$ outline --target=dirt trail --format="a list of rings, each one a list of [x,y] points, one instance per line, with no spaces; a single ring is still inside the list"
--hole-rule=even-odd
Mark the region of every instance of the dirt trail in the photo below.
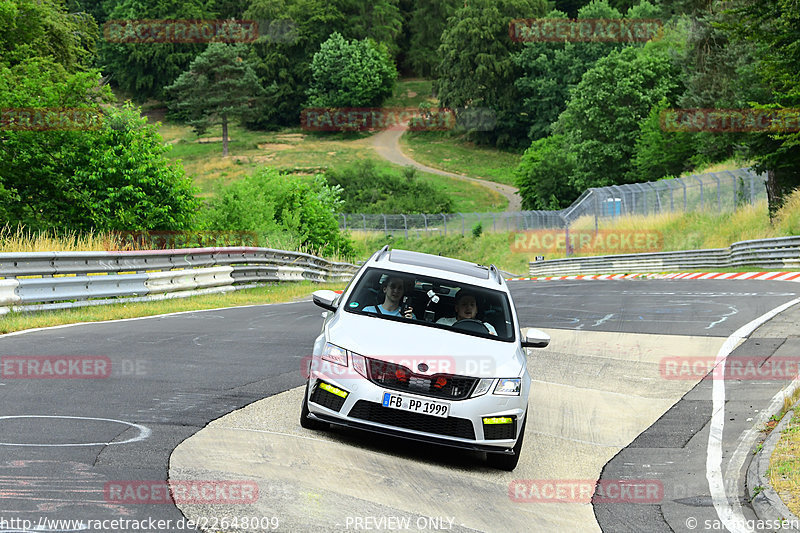
[[[517,212],[521,210],[521,199],[516,188],[507,185],[444,171],[424,165],[410,158],[403,153],[398,142],[406,129],[390,129],[381,131],[372,137],[372,146],[380,156],[393,163],[404,166],[410,165],[421,171],[477,183],[498,192],[508,199],[509,203],[505,212]]]

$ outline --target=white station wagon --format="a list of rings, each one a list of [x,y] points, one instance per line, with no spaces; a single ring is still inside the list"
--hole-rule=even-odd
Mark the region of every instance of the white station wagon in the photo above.
[[[361,268],[341,295],[324,289],[313,293],[314,302],[328,311],[308,364],[308,377],[300,419],[303,428],[322,429],[333,424],[487,453],[488,463],[498,469],[513,470],[518,462],[523,443],[531,381],[526,364],[525,347],[546,347],[550,336],[533,329],[523,338],[509,289],[497,268],[417,252],[390,250],[388,246],[375,253]]]

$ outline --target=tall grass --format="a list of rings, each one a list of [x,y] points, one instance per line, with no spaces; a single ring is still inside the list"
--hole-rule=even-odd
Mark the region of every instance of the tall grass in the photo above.
[[[119,249],[120,243],[119,237],[105,233],[79,233],[75,231],[33,231],[21,226],[12,226],[8,224],[0,228],[0,252],[30,252],[53,251],[98,251]]]
[[[50,252],[55,251],[115,251],[149,249],[152,247],[142,245],[134,239],[127,238],[122,234],[110,232],[97,232],[79,233],[75,231],[58,231],[54,230],[36,231],[20,226],[9,226],[0,227],[0,253]],[[296,243],[290,236],[277,235],[268,237],[261,237],[257,243],[245,242],[263,247],[297,252],[320,256],[317,251]],[[335,251],[322,257],[335,262],[348,262],[348,257]],[[198,232],[187,232],[188,237]]]

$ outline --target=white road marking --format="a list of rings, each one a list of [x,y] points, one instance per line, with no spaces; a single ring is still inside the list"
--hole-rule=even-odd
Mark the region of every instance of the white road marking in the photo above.
[[[606,316],[599,320],[594,323],[592,327],[594,327],[599,326],[610,319],[614,316],[613,312],[612,314],[607,314]]]
[[[264,304],[255,304],[208,309],[203,309],[179,312],[167,313],[149,316],[107,320],[103,321],[83,322],[27,329],[3,334],[0,334],[0,339],[7,337],[20,335],[34,332],[73,327],[77,326],[95,324],[106,324],[110,323],[143,320],[173,316],[194,313],[203,313],[216,311],[254,307],[263,307],[283,305],[288,305],[311,302],[311,299],[288,302],[280,302]]]
[[[122,441],[83,443],[64,443],[52,444],[30,443],[10,443],[0,442],[0,446],[40,447],[62,447],[85,446],[100,446],[126,444],[141,441],[149,437],[152,431],[145,426],[121,420],[106,418],[83,417],[73,416],[45,415],[11,415],[7,416],[0,416],[0,420],[7,419],[34,418],[61,419],[101,421],[112,422],[129,426],[139,430],[139,435],[130,439]]]
[[[722,317],[718,320],[708,325],[705,329],[711,329],[715,326],[725,321],[729,317],[734,315],[738,313],[738,309],[736,307],[732,306],[727,306],[733,311],[729,313],[722,315]]]
[[[712,416],[707,450],[706,475],[712,500],[718,516],[727,529],[733,533],[745,532],[749,531],[740,503],[735,495],[729,500],[725,488],[725,483],[722,472],[722,442],[725,418],[725,378],[724,374],[725,360],[739,343],[760,326],[781,312],[799,303],[800,297],[770,311],[739,328],[725,340],[716,357],[715,366],[721,370],[714,373],[712,389]],[[736,488],[744,461],[745,454],[734,453],[728,467],[729,483],[731,474],[737,482],[731,485]],[[740,439],[736,452],[743,448],[748,451],[750,446],[749,440],[755,428],[750,428]],[[772,403],[781,402],[785,392],[796,385],[796,380],[775,396]]]

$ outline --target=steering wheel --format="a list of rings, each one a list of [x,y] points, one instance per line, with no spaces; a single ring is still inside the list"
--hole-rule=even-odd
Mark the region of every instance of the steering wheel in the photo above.
[[[452,325],[453,328],[462,330],[467,331],[479,333],[489,333],[488,329],[482,321],[475,319],[463,319],[456,322]]]

